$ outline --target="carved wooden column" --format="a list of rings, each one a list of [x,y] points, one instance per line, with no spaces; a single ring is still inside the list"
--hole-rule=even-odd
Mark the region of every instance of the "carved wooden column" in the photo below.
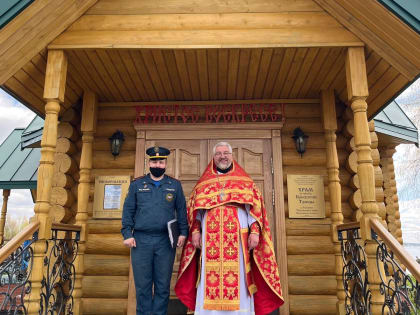
[[[383,298],[379,291],[380,279],[376,263],[376,251],[377,245],[371,238],[370,218],[378,218],[378,207],[375,195],[375,179],[372,156],[371,141],[367,116],[367,106],[366,99],[368,96],[368,88],[364,50],[364,47],[350,47],[347,52],[346,61],[346,76],[348,97],[354,116],[354,140],[357,153],[357,172],[359,180],[362,202],[361,209],[363,214],[360,220],[361,237],[366,242],[365,250],[367,255],[369,283],[372,294],[372,314],[380,314],[383,303]]]
[[[40,306],[41,282],[43,278],[44,268],[44,258],[46,246],[45,240],[50,238],[51,234],[51,217],[49,216],[51,192],[54,169],[54,155],[56,150],[57,136],[58,116],[61,106],[60,104],[64,102],[67,68],[67,59],[64,51],[58,50],[49,50],[48,55],[45,79],[44,94],[44,98],[46,102],[45,109],[45,120],[41,145],[41,153],[40,164],[38,169],[37,192],[37,198],[35,206],[35,220],[39,220],[40,224],[38,237],[39,241],[35,242],[33,267],[31,276],[32,290],[27,301],[28,309],[28,313],[32,315],[38,314]]]
[[[338,239],[337,226],[343,223],[343,217],[341,205],[341,188],[339,176],[339,166],[336,142],[337,121],[335,107],[335,98],[333,90],[325,90],[321,92],[322,114],[323,125],[326,144],[326,162],[328,178],[328,185],[331,208],[331,235],[334,246],[335,264],[335,271],[337,282],[337,295],[338,301],[337,303],[336,314],[345,315],[345,310],[344,306],[345,294],[343,284],[343,264],[341,252],[341,245]]]
[[[3,245],[4,241],[4,231],[6,219],[7,211],[7,207],[8,199],[10,195],[10,189],[3,189],[3,201],[1,213],[0,224],[0,247]]]
[[[85,91],[83,98],[82,116],[81,121],[82,143],[80,166],[80,176],[78,188],[78,198],[77,205],[76,224],[82,226],[80,237],[78,253],[75,263],[76,273],[76,278],[73,296],[74,296],[74,314],[83,314],[82,305],[82,284],[84,269],[84,257],[88,235],[88,228],[87,224],[88,216],[88,207],[90,191],[93,150],[94,135],[96,131],[97,113],[97,98],[95,93],[90,91]]]

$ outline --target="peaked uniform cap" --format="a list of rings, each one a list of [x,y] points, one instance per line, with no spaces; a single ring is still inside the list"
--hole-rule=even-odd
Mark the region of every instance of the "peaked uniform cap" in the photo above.
[[[151,159],[163,159],[168,157],[170,153],[170,152],[167,148],[156,146],[152,147],[151,147],[146,150],[146,154],[150,156],[148,157]]]

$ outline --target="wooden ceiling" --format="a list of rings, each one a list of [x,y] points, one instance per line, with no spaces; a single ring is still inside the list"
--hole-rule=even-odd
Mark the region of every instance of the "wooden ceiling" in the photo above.
[[[170,50],[159,49],[125,50],[121,49],[75,50],[67,51],[69,61],[65,103],[66,108],[76,103],[81,96],[83,90],[88,89],[97,93],[100,102],[182,101],[259,99],[318,98],[320,89],[334,88],[342,101],[346,102],[347,97],[344,60],[346,48],[277,48],[255,49],[192,49]],[[42,99],[46,64],[46,50],[37,55],[5,83],[4,87],[41,114],[45,103]],[[381,105],[408,83],[407,79],[371,49],[366,49],[366,60],[370,95],[367,103],[374,108]]]

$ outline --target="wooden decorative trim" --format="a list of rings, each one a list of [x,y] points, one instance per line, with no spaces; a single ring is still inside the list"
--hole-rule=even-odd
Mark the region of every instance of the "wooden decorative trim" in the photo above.
[[[301,104],[319,104],[321,99],[314,98],[309,99],[264,99],[242,100],[229,100],[199,101],[169,101],[153,102],[155,101],[147,102],[102,102],[98,104],[100,108],[109,107],[128,107],[158,105],[198,105],[203,106],[207,105],[240,104]]]

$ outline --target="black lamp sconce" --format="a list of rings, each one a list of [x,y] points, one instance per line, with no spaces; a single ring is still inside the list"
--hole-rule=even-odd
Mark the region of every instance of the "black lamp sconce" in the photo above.
[[[306,146],[308,138],[309,137],[305,134],[304,133],[300,127],[299,127],[295,129],[294,128],[293,135],[292,139],[293,138],[295,142],[296,150],[301,156],[301,159],[306,150]]]
[[[111,152],[115,159],[120,153],[121,148],[124,141],[124,134],[120,131],[118,130],[109,138],[111,146]]]

